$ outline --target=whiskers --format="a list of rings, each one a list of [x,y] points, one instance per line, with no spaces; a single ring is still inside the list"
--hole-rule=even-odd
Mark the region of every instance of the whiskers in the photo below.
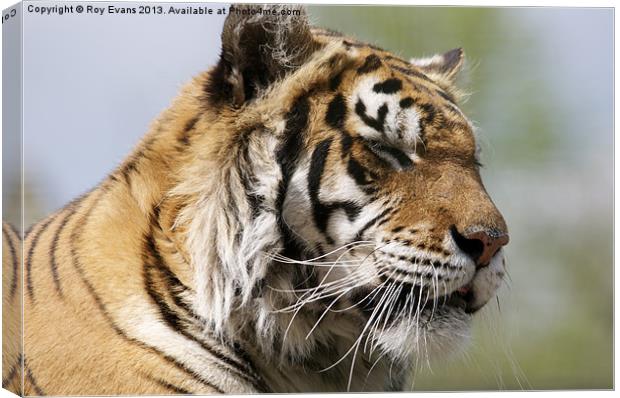
[[[336,330],[321,328],[331,314],[354,314],[346,327],[336,333],[348,343],[334,345],[337,357],[329,359],[329,365],[318,372],[326,372],[349,360],[347,391],[363,388],[372,371],[379,367],[390,372],[396,363],[399,370],[412,353],[417,353],[416,359],[428,360],[427,328],[437,309],[443,305],[439,292],[446,291],[445,282],[436,274],[423,276],[413,270],[407,278],[402,277],[403,269],[386,264],[373,254],[391,244],[392,242],[377,246],[373,241],[356,241],[337,248],[325,254],[307,259],[293,259],[278,253],[269,255],[272,260],[278,263],[308,270],[318,277],[314,282],[315,286],[286,285],[287,281],[281,280],[282,285],[266,285],[277,296],[270,313],[281,314],[282,346],[305,346],[307,350],[326,336],[324,333]],[[360,248],[355,257],[350,253]]]
[[[361,331],[357,338],[340,358],[320,372],[325,372],[337,366],[351,356],[351,364],[348,376],[347,391],[351,390],[357,357],[361,351],[372,364],[369,368],[364,381],[365,382],[382,359],[390,352],[392,361],[389,367],[390,371],[395,362],[407,358],[394,353],[399,349],[401,354],[410,350],[404,350],[401,345],[410,339],[412,333],[417,341],[419,335],[426,339],[424,327],[429,320],[423,320],[422,315],[428,303],[433,303],[433,313],[438,302],[429,298],[432,286],[425,287],[422,277],[415,284],[407,283],[403,280],[399,281],[392,279],[397,270],[384,267],[379,267],[383,282],[376,287],[362,299],[352,305],[372,302],[372,308]],[[389,329],[390,323],[409,318],[409,322],[403,322],[405,330],[395,331]],[[418,348],[418,354],[422,351]],[[437,281],[436,277],[433,282]]]
[[[374,247],[374,243],[367,241],[357,241],[337,248],[326,254],[313,258],[305,260],[298,260],[289,258],[279,254],[272,254],[271,258],[283,264],[287,264],[305,266],[327,268],[325,272],[317,286],[304,288],[293,287],[292,289],[282,289],[271,286],[267,286],[270,290],[280,293],[296,294],[296,302],[289,306],[273,311],[276,312],[293,312],[310,303],[341,293],[343,290],[348,291],[352,288],[368,282],[369,276],[362,273],[361,268],[370,255],[368,255],[360,259],[343,260],[343,258],[353,250],[362,247]],[[334,268],[345,268],[349,272],[343,277],[337,278],[328,282],[328,278]],[[343,251],[334,261],[319,261],[337,253]]]
[[[506,372],[506,381],[509,385],[509,388],[514,388],[513,385],[522,390],[530,390],[533,388],[526,374],[522,368],[516,355],[512,348],[512,343],[515,333],[518,333],[518,326],[515,319],[510,319],[508,315],[501,312],[500,299],[500,294],[495,296],[497,305],[495,310],[492,306],[487,310],[482,312],[482,321],[486,326],[487,333],[490,341],[484,347],[485,356],[495,359],[490,361],[494,371],[496,379],[503,381],[501,387],[503,387],[504,372]],[[519,311],[514,306],[515,300],[508,300],[509,313],[514,313]],[[513,292],[509,289],[506,293],[506,297],[501,298],[510,298]],[[509,283],[505,283],[509,288]]]
[[[351,266],[359,264],[361,260],[342,260],[342,258],[356,248],[365,247],[372,247],[376,245],[371,241],[355,241],[339,247],[327,253],[320,256],[304,260],[299,260],[290,258],[278,253],[273,253],[268,256],[272,259],[284,264],[295,264],[299,265],[322,266],[330,267],[343,266]],[[343,251],[335,261],[317,261],[323,259],[342,251]]]

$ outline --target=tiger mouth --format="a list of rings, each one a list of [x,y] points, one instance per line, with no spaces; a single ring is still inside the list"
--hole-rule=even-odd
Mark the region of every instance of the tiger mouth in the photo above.
[[[473,307],[474,299],[474,295],[472,287],[468,284],[447,295],[446,304],[447,306],[461,309],[467,313],[472,314],[478,311],[480,307]]]
[[[366,299],[362,304],[361,308],[363,312],[370,316],[378,307],[392,305],[389,316],[389,320],[397,320],[404,314],[421,314],[426,310],[434,312],[447,308],[459,310],[467,314],[473,314],[479,310],[482,306],[474,306],[475,296],[471,282],[468,283],[450,293],[434,298],[428,298],[426,291],[422,291],[420,295],[420,288],[411,284],[406,282],[402,284],[408,288],[402,289],[388,304],[381,294],[374,295]]]

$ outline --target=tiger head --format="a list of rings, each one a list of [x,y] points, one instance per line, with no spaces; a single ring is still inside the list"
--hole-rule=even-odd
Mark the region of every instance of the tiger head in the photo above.
[[[464,58],[460,48],[428,59],[405,60],[384,50],[330,31],[310,27],[302,10],[300,15],[280,15],[285,8],[275,8],[277,16],[256,12],[257,7],[239,8],[226,19],[222,37],[222,54],[218,65],[210,71],[204,86],[207,101],[212,108],[211,133],[198,148],[195,157],[209,158],[207,166],[192,169],[178,191],[186,194],[194,190],[198,199],[182,213],[179,223],[188,225],[187,247],[196,265],[197,309],[217,331],[233,324],[233,334],[251,319],[258,336],[277,340],[298,356],[311,355],[314,347],[350,334],[352,341],[369,341],[394,358],[406,359],[426,345],[425,350],[453,344],[466,334],[471,316],[494,297],[505,273],[503,246],[509,241],[506,224],[481,182],[473,126],[457,105],[458,93],[452,84]]]

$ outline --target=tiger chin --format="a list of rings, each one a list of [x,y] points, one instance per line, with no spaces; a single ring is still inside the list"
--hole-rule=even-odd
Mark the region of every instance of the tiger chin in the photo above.
[[[154,124],[130,156],[103,183],[30,228],[23,242],[23,285],[11,282],[21,280],[19,235],[4,227],[4,314],[16,311],[24,294],[24,345],[20,348],[4,344],[3,387],[28,395],[131,395],[403,390],[414,365],[462,348],[473,314],[495,295],[506,273],[502,247],[508,243],[507,225],[482,185],[472,125],[458,107],[459,94],[453,83],[464,58],[460,49],[425,59],[407,59],[335,32],[310,26],[303,8],[298,16],[277,16],[259,12],[229,13],[223,28],[221,57],[216,65],[193,79]],[[236,6],[256,10],[260,6]]]

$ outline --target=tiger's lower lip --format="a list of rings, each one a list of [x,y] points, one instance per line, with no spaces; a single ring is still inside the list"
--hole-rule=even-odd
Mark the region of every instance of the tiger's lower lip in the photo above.
[[[435,310],[439,308],[446,307],[456,308],[461,310],[468,314],[472,314],[478,311],[482,307],[473,307],[472,304],[474,300],[473,292],[469,284],[446,295],[441,296],[434,300],[430,299],[418,308],[417,307],[416,299],[414,297],[414,303],[411,305],[411,298],[408,298],[408,295],[401,295],[397,300],[397,306],[413,305],[413,307],[416,311],[431,310]],[[381,304],[379,296],[376,296],[367,300],[361,308],[364,313],[370,314],[374,312],[376,307]],[[400,312],[395,309],[392,313],[394,316]]]
[[[446,301],[446,305],[452,307],[459,308],[467,312],[468,312],[469,303],[465,296],[459,292],[458,291],[449,295]]]

